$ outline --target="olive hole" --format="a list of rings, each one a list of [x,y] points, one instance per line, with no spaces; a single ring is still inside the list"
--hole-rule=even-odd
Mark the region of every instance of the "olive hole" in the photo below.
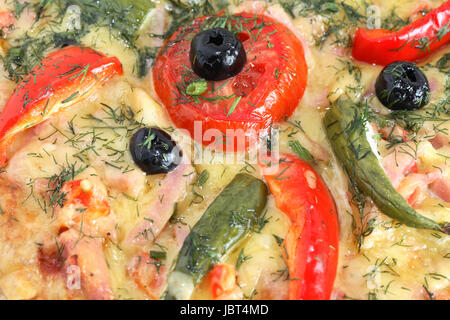
[[[406,77],[407,77],[409,81],[414,82],[418,81],[417,80],[416,75],[414,71],[410,69],[406,71]]]
[[[223,40],[224,40],[222,36],[219,34],[215,35],[217,36],[210,36],[209,39],[208,44],[214,44],[218,46],[221,46],[223,44]]]

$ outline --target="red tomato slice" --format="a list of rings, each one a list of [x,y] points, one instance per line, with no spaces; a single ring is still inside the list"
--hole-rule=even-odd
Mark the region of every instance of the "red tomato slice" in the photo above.
[[[109,215],[111,210],[106,198],[104,197],[102,193],[98,192],[89,180],[85,180],[85,186],[83,186],[83,180],[75,180],[73,181],[69,181],[65,183],[62,189],[65,195],[65,200],[64,205],[79,204],[85,207],[85,211],[81,211],[90,219],[94,219],[103,216]]]
[[[212,297],[214,300],[225,294],[231,291],[236,288],[236,272],[233,266],[226,264],[219,264],[214,266],[208,274],[206,278],[209,283]]]
[[[179,29],[172,35],[159,54],[153,70],[153,78],[156,92],[168,111],[174,124],[180,128],[187,129],[195,140],[206,145],[214,141],[216,146],[222,145],[221,137],[226,136],[226,143],[233,142],[234,146],[230,151],[238,151],[236,137],[230,140],[230,133],[235,135],[239,128],[247,138],[266,134],[271,125],[289,117],[296,108],[303,95],[307,81],[307,67],[301,42],[285,25],[266,16],[245,13],[232,16],[215,16],[198,18],[190,24]],[[200,79],[192,70],[189,55],[191,40],[199,31],[219,26],[226,27],[236,34],[241,40],[247,55],[247,62],[240,74],[226,80],[207,83],[207,91],[199,96],[191,96],[186,93],[186,89],[189,84]],[[202,128],[194,127],[196,121],[201,122]],[[249,147],[247,139],[245,147]],[[212,139],[207,138],[212,135]]]

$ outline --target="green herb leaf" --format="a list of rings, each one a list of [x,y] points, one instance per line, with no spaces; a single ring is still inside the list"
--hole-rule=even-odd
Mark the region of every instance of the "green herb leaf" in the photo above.
[[[273,235],[273,236],[275,239],[279,247],[280,246],[281,246],[284,240],[284,239],[274,234]]]
[[[447,53],[441,57],[437,62],[436,67],[442,71],[445,71],[450,72],[450,53]]]
[[[209,172],[205,169],[198,175],[196,183],[200,187],[204,185],[209,178]]]
[[[153,259],[158,260],[162,260],[166,258],[166,252],[162,251],[150,251],[150,258]]]
[[[242,97],[240,96],[238,96],[233,103],[229,110],[227,114],[227,117],[231,115],[235,109]]]
[[[207,90],[207,81],[202,79],[203,80],[198,80],[193,82],[188,85],[186,89],[186,93],[191,96],[196,96],[204,94]]]
[[[244,250],[245,249],[241,249],[241,250],[238,257],[235,268],[237,271],[243,263],[252,258],[250,255],[246,256],[245,257]]]
[[[300,144],[301,143],[295,140],[290,140],[289,143],[290,148],[303,160],[308,161],[313,161],[314,163],[315,159],[314,158],[309,151]]]

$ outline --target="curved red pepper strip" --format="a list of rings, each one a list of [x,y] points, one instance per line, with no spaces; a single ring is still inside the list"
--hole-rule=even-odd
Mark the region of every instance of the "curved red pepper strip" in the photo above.
[[[337,269],[338,253],[338,227],[337,212],[332,198],[326,186],[320,177],[311,166],[294,156],[282,155],[280,163],[276,173],[264,176],[275,199],[276,206],[290,218],[292,224],[284,241],[285,250],[284,255],[290,274],[289,299],[294,300],[326,300],[330,298],[332,291]],[[261,162],[263,169],[273,165]]]
[[[383,29],[376,29],[370,30],[359,28],[355,36],[352,54],[355,59],[366,62],[385,66],[396,61],[415,61],[425,57],[450,42],[450,1],[446,1],[439,7],[433,10],[423,17],[408,25],[396,32]]]
[[[67,47],[50,54],[20,82],[7,102],[0,116],[0,166],[4,166],[7,161],[6,155],[10,144],[15,135],[41,122],[46,120],[54,114],[86,98],[99,86],[114,75],[123,73],[121,64],[116,57],[108,57],[92,49],[76,47]]]

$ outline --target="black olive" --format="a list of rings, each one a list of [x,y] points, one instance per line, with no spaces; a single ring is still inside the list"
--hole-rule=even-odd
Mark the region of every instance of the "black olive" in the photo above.
[[[152,127],[150,128],[145,127],[140,129],[132,135],[130,142],[130,152],[135,163],[141,170],[150,175],[163,173],[167,173],[175,169],[181,161],[182,157],[182,153],[175,142],[172,139],[170,135],[161,129]]]
[[[422,71],[418,68],[416,64],[410,62],[400,61],[389,64],[389,65],[384,68],[378,77],[375,86],[377,97],[383,105],[392,110],[411,110],[420,109],[428,103],[430,95],[430,90],[428,80]]]
[[[191,65],[195,73],[202,78],[212,81],[218,81],[233,77],[239,73],[243,68],[247,60],[245,51],[240,40],[234,34],[227,30],[222,28],[212,28],[199,33],[193,39],[191,43],[190,54]]]

